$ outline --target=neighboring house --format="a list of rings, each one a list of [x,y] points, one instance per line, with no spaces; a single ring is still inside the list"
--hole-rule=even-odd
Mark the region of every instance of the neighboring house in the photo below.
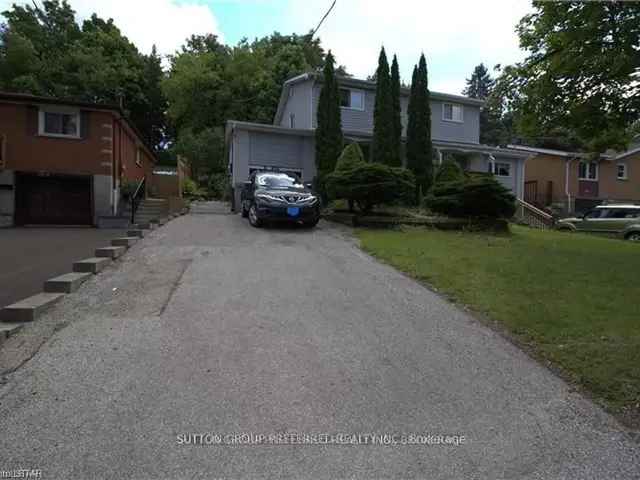
[[[0,225],[50,224],[55,225],[97,225],[98,217],[118,214],[119,186],[126,182],[137,182],[144,178],[150,178],[156,159],[135,128],[124,116],[119,108],[22,94],[0,93]]]
[[[317,110],[323,78],[321,74],[309,73],[285,81],[273,126],[228,120],[226,134],[229,164],[237,203],[242,184],[253,170],[276,168],[298,174],[305,181],[311,181],[316,173],[315,161],[314,132],[317,125]],[[462,96],[431,92],[432,140],[436,154],[435,163],[440,163],[444,158],[455,156],[467,170],[492,173],[520,199],[524,193],[524,161],[530,154],[521,151],[487,146],[479,144],[480,132],[480,109],[482,101]],[[370,146],[372,139],[376,83],[345,77],[339,77],[342,112],[342,126],[346,142],[359,142],[366,156],[370,156]],[[403,88],[401,92],[403,139],[407,123],[407,109],[410,90]]]
[[[553,208],[564,213],[583,213],[597,205],[614,202],[621,203],[629,203],[640,202],[640,148],[636,146],[625,152],[602,155],[598,161],[591,160],[588,154],[519,146],[510,147],[533,155],[525,163],[525,189],[524,200],[541,208]]]

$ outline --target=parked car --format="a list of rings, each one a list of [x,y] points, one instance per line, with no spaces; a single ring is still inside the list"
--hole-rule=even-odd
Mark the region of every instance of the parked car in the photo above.
[[[631,241],[640,242],[640,205],[602,205],[595,208],[586,213],[583,217],[567,218],[559,221],[557,225],[557,229],[568,231],[575,231],[615,235]]]
[[[250,224],[255,227],[260,227],[266,222],[284,222],[299,223],[308,227],[314,227],[320,219],[320,203],[319,198],[312,190],[310,184],[304,184],[295,176],[287,173],[271,172],[256,172],[251,175],[249,181],[245,182],[241,197],[241,209],[243,217],[248,217]]]

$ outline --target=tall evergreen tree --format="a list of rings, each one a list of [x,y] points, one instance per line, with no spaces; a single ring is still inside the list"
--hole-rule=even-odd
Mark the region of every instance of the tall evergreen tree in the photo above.
[[[491,93],[495,82],[491,77],[483,63],[476,66],[470,78],[466,80],[467,87],[463,90],[463,94],[469,97],[479,99],[486,100]]]
[[[374,123],[372,147],[372,158],[374,162],[391,165],[396,165],[397,152],[394,152],[394,133],[395,129],[393,121],[393,105],[390,73],[388,61],[384,47],[382,47],[379,58],[378,68],[376,74],[377,81],[376,86],[376,94],[374,112]]]
[[[428,74],[426,60],[423,53],[420,58],[419,64],[414,70],[408,111],[409,115],[407,137],[407,165],[413,172],[416,178],[417,198],[428,191],[431,186],[433,174],[431,128],[430,94],[428,88]]]
[[[391,70],[391,90],[393,110],[393,124],[394,128],[393,145],[393,150],[392,165],[396,166],[400,166],[402,162],[401,155],[402,132],[401,109],[400,94],[401,96],[401,83],[398,63],[396,55],[394,55]]]
[[[316,151],[316,164],[319,178],[333,171],[343,148],[343,137],[341,123],[341,115],[338,82],[335,75],[334,58],[330,50],[325,59],[323,84],[320,95],[318,109],[315,147]]]

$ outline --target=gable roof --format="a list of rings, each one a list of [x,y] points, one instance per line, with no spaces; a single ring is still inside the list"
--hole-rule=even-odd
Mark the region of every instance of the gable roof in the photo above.
[[[110,112],[119,116],[130,130],[134,133],[153,161],[157,164],[157,158],[152,147],[150,147],[138,129],[128,118],[120,106],[109,104],[101,104],[97,103],[62,99],[54,97],[38,96],[30,94],[20,93],[4,92],[0,91],[0,102],[45,105],[53,105],[77,107],[84,110]]]
[[[316,72],[308,72],[291,78],[284,82],[277,111],[274,120],[274,124],[279,124],[282,118],[285,104],[289,96],[289,91],[292,86],[302,82],[311,81],[321,83],[323,80],[323,74]],[[431,99],[459,103],[479,107],[484,105],[485,101],[464,96],[433,91],[430,91]],[[340,86],[356,88],[375,92],[376,88],[376,82],[344,76],[336,76]],[[403,87],[401,90],[401,96],[409,97],[411,89]]]

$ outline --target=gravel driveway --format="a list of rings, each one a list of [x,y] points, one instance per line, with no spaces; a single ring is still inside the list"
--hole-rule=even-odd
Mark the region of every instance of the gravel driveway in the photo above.
[[[640,450],[614,420],[507,341],[417,283],[361,252],[346,232],[322,222],[317,229],[253,229],[237,215],[201,214],[178,218],[133,247],[116,268],[111,268],[62,301],[49,315],[7,342],[0,352],[0,368],[17,370],[4,376],[0,388],[0,471],[18,468],[42,469],[42,478],[124,478],[147,479],[194,478],[399,478],[628,479],[640,477]],[[16,359],[27,347],[38,351],[21,367]],[[44,329],[57,332],[41,346],[33,338],[45,338]],[[223,445],[185,445],[190,442],[216,443],[218,434]],[[413,436],[430,444],[405,445]],[[250,439],[270,445],[247,445]],[[393,439],[397,445],[377,445]]]

